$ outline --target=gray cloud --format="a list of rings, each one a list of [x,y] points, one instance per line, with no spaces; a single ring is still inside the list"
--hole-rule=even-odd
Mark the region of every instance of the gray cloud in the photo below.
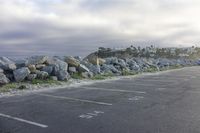
[[[182,0],[175,0],[171,1],[167,0],[95,0],[53,0],[11,0],[7,1],[0,1],[0,24],[1,28],[0,33],[0,55],[31,55],[35,54],[66,55],[85,55],[94,50],[99,46],[112,47],[125,47],[133,44],[143,46],[153,44],[160,46],[179,46],[180,44],[184,46],[189,46],[199,42],[200,24],[199,26],[200,20],[195,13],[200,11],[200,2],[197,0],[186,1]]]

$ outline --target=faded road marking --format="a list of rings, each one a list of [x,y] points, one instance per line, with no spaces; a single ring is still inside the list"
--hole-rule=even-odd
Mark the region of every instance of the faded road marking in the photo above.
[[[144,98],[143,96],[135,96],[131,98],[128,99],[131,101],[137,101]]]
[[[114,89],[107,89],[103,88],[89,87],[80,87],[82,88],[90,90],[97,90],[108,91],[117,92],[130,93],[137,93],[144,94],[147,92],[141,91],[128,90]]]
[[[46,125],[34,122],[20,118],[15,117],[8,115],[0,113],[0,117],[2,117],[11,119],[21,122],[25,123],[36,126],[43,128],[47,128],[49,126]]]
[[[166,88],[156,88],[156,90],[161,91],[166,90]]]
[[[101,102],[88,100],[82,99],[72,98],[70,97],[58,96],[46,94],[35,94],[38,95],[54,98],[61,99],[70,100],[82,102],[95,104],[104,105],[110,106],[113,104],[109,103]]]

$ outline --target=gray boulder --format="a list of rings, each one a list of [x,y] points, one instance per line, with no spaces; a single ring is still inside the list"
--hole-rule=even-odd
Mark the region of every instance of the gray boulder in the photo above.
[[[58,80],[64,81],[65,80],[69,80],[70,76],[68,72],[66,71],[68,70],[60,70],[62,71],[58,71],[57,78],[58,76]]]
[[[68,64],[65,62],[56,58],[48,58],[47,60],[47,64],[53,66],[53,75],[57,76],[58,78],[58,80],[68,80],[70,77],[69,73],[67,72],[68,70]]]
[[[81,64],[80,65],[78,68],[78,71],[81,72],[90,72],[90,71],[85,65]]]
[[[29,69],[27,68],[29,67],[24,67],[17,69],[13,71],[14,77],[17,82],[23,81],[30,73]]]
[[[31,65],[44,64],[47,60],[48,57],[46,56],[33,56],[29,58],[28,58],[25,63],[26,66]]]
[[[169,60],[164,58],[161,58],[158,60],[156,65],[160,68],[165,67],[169,67],[170,65],[170,61]]]
[[[50,79],[56,81],[59,79],[55,76],[50,76]]]
[[[31,81],[35,79],[36,79],[37,75],[38,74],[30,74],[27,76],[27,80]]]
[[[85,65],[89,70],[90,71],[94,74],[97,75],[95,74],[100,74],[100,66],[98,65],[93,65],[93,64],[86,61],[82,61],[81,64]]]
[[[15,79],[13,73],[14,72],[10,73],[5,73],[6,77],[11,81],[15,81]]]
[[[27,66],[25,64],[26,60],[24,59],[19,59],[14,61],[18,69],[19,68]]]
[[[6,57],[0,57],[0,68],[2,68],[4,70],[11,70],[12,71],[16,69],[17,68],[14,62],[9,59]]]
[[[74,58],[78,60],[79,62],[82,61],[82,57],[80,56],[75,56]]]
[[[55,58],[48,58],[47,60],[47,64],[53,66],[54,70],[53,71],[55,72],[53,72],[55,75],[60,71],[68,70],[68,64],[65,62],[59,59]]]
[[[35,73],[36,72],[36,68],[35,65],[28,65],[28,67],[31,73]]]
[[[127,66],[126,62],[122,59],[118,59],[118,61],[117,65],[118,65],[123,69],[127,68]]]
[[[85,60],[83,61],[86,61],[94,65],[101,65],[105,63],[106,61],[103,59],[98,57],[97,54],[98,53],[92,53],[83,59]]]
[[[76,67],[69,67],[68,70],[70,73],[76,73],[77,71],[76,72]]]
[[[195,61],[194,64],[195,65],[200,65],[200,60],[199,59]]]
[[[36,67],[36,69],[42,69],[47,65],[43,64],[37,64]]]
[[[88,67],[91,72],[96,75],[96,74],[100,74],[101,70],[99,65],[91,65]]]
[[[136,63],[137,62],[132,59],[127,59],[126,61],[128,66],[130,70],[135,71],[140,71],[140,66]]]
[[[148,67],[148,63],[147,65],[144,60],[141,58],[136,58],[134,59],[138,66],[140,66],[140,70],[141,69]]]
[[[71,56],[67,56],[66,58],[65,56],[65,62],[67,62],[69,66],[75,67],[79,67],[80,63],[79,60],[78,60]]]
[[[112,64],[115,65],[119,63],[118,60],[118,58],[116,57],[109,57],[111,58],[106,58],[105,60],[105,64],[110,65]]]
[[[53,66],[46,66],[42,68],[42,71],[44,71],[48,73],[50,76],[52,74],[53,70]]]
[[[109,73],[110,72],[115,73],[119,73],[121,72],[117,70],[113,65],[109,65],[103,64],[101,67],[102,72]]]
[[[43,71],[37,71],[36,74],[37,74],[37,78],[42,79],[47,79],[49,75],[47,72]]]
[[[91,72],[85,72],[81,73],[81,76],[84,78],[92,78],[93,77],[93,73]]]
[[[2,73],[0,73],[0,85],[6,84],[10,82],[8,78],[6,77],[7,76]]]

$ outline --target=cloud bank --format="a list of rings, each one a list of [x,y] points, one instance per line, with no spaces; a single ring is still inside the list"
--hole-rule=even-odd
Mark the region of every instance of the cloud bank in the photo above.
[[[111,47],[125,47],[131,45],[131,44],[143,46],[152,44],[158,46],[185,46],[198,45],[200,38],[200,19],[198,15],[200,11],[200,0],[194,0],[187,1],[183,0],[175,0],[171,1],[167,0],[8,0],[6,1],[0,1],[0,48],[0,55],[33,55],[39,54],[62,55],[85,55],[100,46]]]

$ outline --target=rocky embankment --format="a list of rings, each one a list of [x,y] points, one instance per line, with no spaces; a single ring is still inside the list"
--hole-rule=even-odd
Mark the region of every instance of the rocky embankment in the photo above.
[[[146,72],[159,71],[168,69],[173,68],[198,65],[200,64],[197,60],[183,59],[185,58],[175,59],[171,59],[161,58],[157,59],[135,58],[130,58],[124,59],[113,57],[106,58],[102,59],[95,56],[89,56],[83,59],[79,57],[74,57],[70,56],[62,57],[34,56],[29,58],[21,60],[12,60],[6,57],[0,57],[0,91],[2,86],[10,83],[29,82],[36,80],[42,80],[63,81],[67,81],[71,78],[94,78],[100,76],[107,76],[105,75],[114,76],[127,75],[131,75],[142,72]]]

